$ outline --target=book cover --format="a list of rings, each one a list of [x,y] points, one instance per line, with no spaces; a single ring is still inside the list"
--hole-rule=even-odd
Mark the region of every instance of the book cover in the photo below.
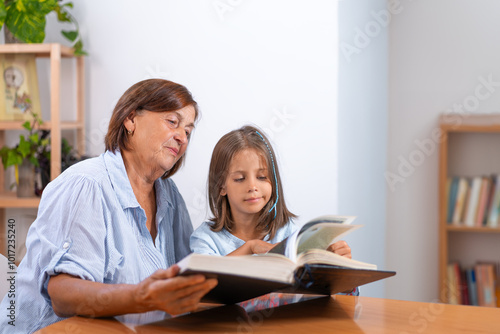
[[[497,226],[497,222],[499,214],[500,202],[500,175],[496,175],[495,180],[496,178],[495,185],[496,183],[495,191],[493,196],[486,226],[490,227],[494,227]]]
[[[2,105],[0,109],[0,121],[20,121],[33,119],[29,111],[32,110],[34,113],[41,114],[41,110],[39,98],[38,82],[36,68],[36,60],[35,55],[19,54],[0,54],[0,69],[2,76],[0,79],[0,100]]]
[[[483,222],[485,213],[486,211],[489,193],[491,182],[490,178],[486,177],[483,177],[480,192],[478,204],[477,214],[475,219],[474,226],[479,227],[481,227]]]
[[[299,230],[275,246],[274,251],[265,254],[237,256],[220,256],[200,254],[190,254],[178,263],[181,275],[200,274],[218,279],[218,285],[204,297],[202,301],[228,304],[242,301],[275,291],[320,294],[332,294],[353,289],[358,286],[395,275],[393,271],[376,270],[376,265],[350,259],[325,250],[330,244],[342,236],[360,227],[356,225],[348,225],[355,217],[335,216],[323,216],[306,224]]]
[[[489,215],[494,198],[497,186],[497,182],[496,175],[492,175],[489,177],[490,183],[490,187],[488,195],[487,202],[485,209],[484,217],[483,219],[482,226],[487,226]]]
[[[459,178],[455,176],[451,180],[449,193],[448,202],[447,223],[451,224],[453,220],[453,214],[455,209],[456,199],[457,195]]]
[[[476,218],[479,204],[479,200],[480,192],[482,184],[482,177],[473,177],[471,181],[470,194],[468,198],[468,202],[466,208],[464,219],[464,225],[471,227],[475,225]]]
[[[460,225],[463,221],[463,213],[469,188],[469,184],[468,180],[464,177],[460,177],[458,185],[457,194],[453,216],[452,223],[455,225]]]
[[[466,269],[466,275],[468,288],[469,300],[469,304],[471,305],[478,306],[477,293],[476,278],[475,274],[475,270],[473,268],[470,268]]]

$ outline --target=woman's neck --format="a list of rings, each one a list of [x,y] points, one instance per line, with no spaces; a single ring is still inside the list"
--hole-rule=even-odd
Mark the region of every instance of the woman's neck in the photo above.
[[[144,187],[149,188],[153,186],[156,179],[160,178],[164,173],[164,171],[148,168],[148,164],[141,160],[137,155],[132,152],[127,151],[123,150],[121,153],[122,157],[128,177],[131,183],[133,183],[140,188]]]
[[[157,232],[156,229],[156,196],[154,184],[155,180],[159,177],[151,176],[151,174],[144,174],[143,170],[139,169],[137,164],[134,163],[134,160],[131,154],[123,152],[122,155],[128,178],[137,201],[146,214],[146,226],[150,233],[154,244]]]

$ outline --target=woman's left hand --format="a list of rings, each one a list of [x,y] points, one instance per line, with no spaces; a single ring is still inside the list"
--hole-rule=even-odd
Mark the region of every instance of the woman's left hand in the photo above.
[[[347,243],[347,242],[340,240],[328,246],[327,250],[346,257],[350,259],[352,258],[351,251],[351,249]]]

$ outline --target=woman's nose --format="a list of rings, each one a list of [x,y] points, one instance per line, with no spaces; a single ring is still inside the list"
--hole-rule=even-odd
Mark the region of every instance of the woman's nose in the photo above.
[[[183,144],[187,143],[187,135],[183,128],[178,128],[175,133],[174,138],[178,143],[182,145]]]

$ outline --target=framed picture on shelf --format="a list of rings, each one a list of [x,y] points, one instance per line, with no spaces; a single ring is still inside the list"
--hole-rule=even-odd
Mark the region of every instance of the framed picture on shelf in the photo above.
[[[30,110],[40,115],[41,113],[35,55],[15,54],[17,55],[3,54],[0,58],[0,121],[20,121],[32,119]]]

